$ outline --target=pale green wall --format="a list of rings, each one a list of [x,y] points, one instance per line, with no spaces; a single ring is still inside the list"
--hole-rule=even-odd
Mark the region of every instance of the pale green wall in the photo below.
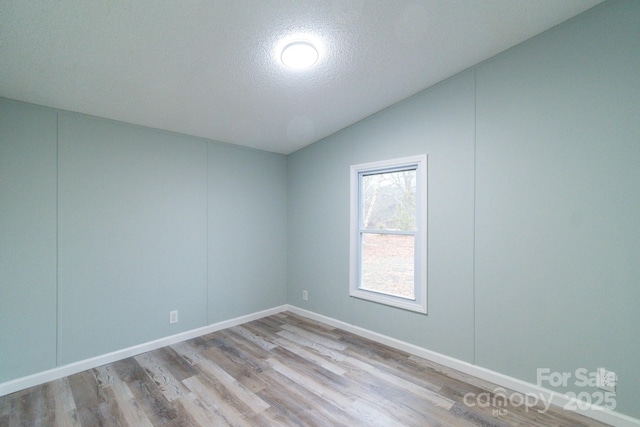
[[[207,142],[80,115],[61,113],[59,123],[59,183],[58,194],[59,230],[58,296],[59,302],[59,364],[65,364],[206,325],[207,237]],[[170,310],[179,310],[179,322],[169,326],[168,315]]]
[[[0,100],[0,382],[56,367],[56,124],[56,112],[15,102]]]
[[[617,402],[619,410],[640,418],[640,176],[640,1],[607,4],[478,67],[477,74],[476,309],[476,364],[535,383],[537,367],[572,373],[581,366],[592,372],[602,365],[619,375]],[[575,391],[596,391],[571,387]]]
[[[248,149],[18,102],[0,99],[1,257],[0,316],[0,382],[89,358],[286,303],[286,156]],[[169,310],[179,310],[179,323],[168,325]]]
[[[209,324],[282,305],[286,300],[286,262],[287,228],[286,158],[280,155],[220,144],[210,144],[209,149],[209,261],[208,302]]]
[[[608,2],[552,30],[351,127],[289,156],[289,303],[534,383],[537,368],[571,372],[603,366],[619,373],[617,411],[639,418],[640,373],[640,74],[640,1]],[[428,312],[425,316],[348,297],[349,164],[420,154],[429,154]],[[309,291],[309,301],[301,301],[302,289]],[[595,391],[571,386],[573,391]]]
[[[473,280],[474,74],[467,72],[324,140],[289,156],[289,302],[301,307],[468,361],[473,361]],[[428,153],[428,316],[348,297],[349,248],[349,165],[413,155]],[[309,290],[309,301],[302,301],[302,290]]]

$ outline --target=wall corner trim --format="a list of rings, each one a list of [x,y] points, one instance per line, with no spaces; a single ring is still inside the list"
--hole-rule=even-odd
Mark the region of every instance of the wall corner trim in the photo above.
[[[298,315],[332,326],[339,328],[363,337],[422,358],[441,365],[445,368],[467,374],[515,392],[544,397],[545,401],[550,402],[556,407],[563,408],[567,405],[575,402],[563,394],[479,366],[445,355],[381,334],[329,317],[291,305],[287,305],[286,310]],[[592,419],[615,426],[634,427],[640,427],[640,420],[623,414],[581,401],[574,412]]]
[[[5,382],[0,384],[0,397],[5,395],[67,376],[120,360],[180,342],[245,323],[282,312],[287,310],[288,306],[284,305],[212,324],[148,342],[102,355],[76,362]]]

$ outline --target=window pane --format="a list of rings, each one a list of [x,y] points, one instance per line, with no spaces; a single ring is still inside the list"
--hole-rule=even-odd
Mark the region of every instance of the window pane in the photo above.
[[[360,210],[362,229],[378,229],[412,231],[416,229],[416,169],[400,171],[362,175],[361,180],[361,204]]]
[[[365,233],[362,237],[362,272],[360,288],[372,291],[380,292],[410,299],[414,299],[414,236],[408,235],[370,234]]]

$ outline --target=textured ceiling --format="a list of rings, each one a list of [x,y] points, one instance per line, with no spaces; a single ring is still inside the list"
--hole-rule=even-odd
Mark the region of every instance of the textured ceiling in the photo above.
[[[331,134],[537,34],[597,4],[600,0],[251,0],[120,1],[110,0],[1,0],[0,5],[0,96],[34,103],[280,153],[291,152]],[[279,47],[296,37],[316,41],[322,57],[312,70],[290,71],[278,61]]]

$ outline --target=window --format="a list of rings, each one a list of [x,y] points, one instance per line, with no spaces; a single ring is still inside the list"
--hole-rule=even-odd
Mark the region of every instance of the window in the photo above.
[[[426,228],[427,198],[427,155],[351,166],[350,296],[423,313],[427,312],[427,253],[427,232]]]

